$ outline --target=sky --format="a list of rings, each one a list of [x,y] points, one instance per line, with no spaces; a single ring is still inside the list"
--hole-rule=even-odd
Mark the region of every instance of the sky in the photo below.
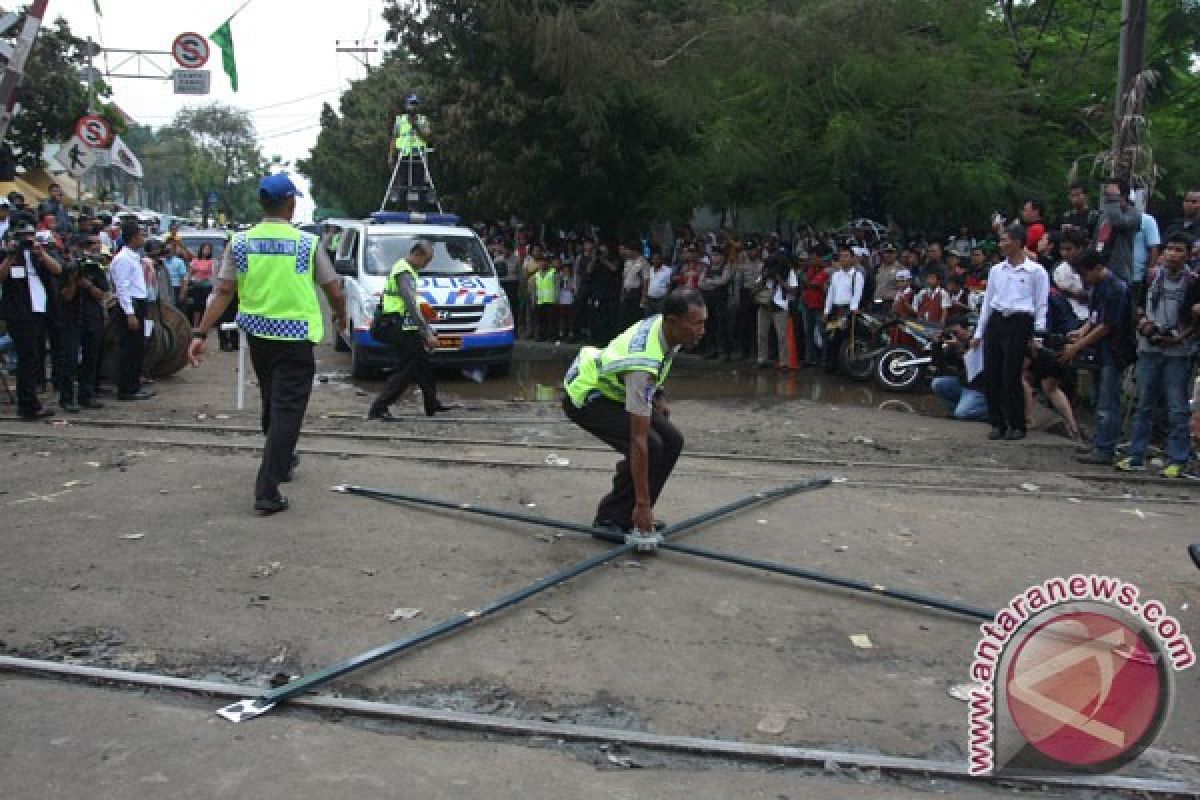
[[[336,108],[339,94],[364,75],[364,66],[351,55],[336,52],[337,42],[353,47],[356,40],[372,47],[377,40],[381,52],[370,56],[373,65],[381,62],[386,25],[382,17],[383,0],[339,0],[331,5],[311,0],[252,0],[232,21],[240,90],[234,94],[222,69],[220,51],[210,44],[211,93],[206,96],[174,95],[171,81],[111,78],[112,100],[139,123],[157,127],[168,123],[179,109],[217,102],[250,111],[264,155],[293,163],[306,156],[318,137],[321,106],[326,101]],[[206,37],[246,0],[98,0],[102,15],[97,17],[93,0],[49,0],[47,20],[64,17],[77,37],[91,37],[106,48],[168,51],[178,33],[194,32]],[[130,54],[108,53],[106,66],[113,72],[138,73],[136,59],[116,69]],[[150,57],[168,73],[176,67],[170,55]],[[160,74],[143,59],[141,74]],[[306,216],[307,202],[298,208],[298,216]],[[104,70],[104,56],[96,66]]]

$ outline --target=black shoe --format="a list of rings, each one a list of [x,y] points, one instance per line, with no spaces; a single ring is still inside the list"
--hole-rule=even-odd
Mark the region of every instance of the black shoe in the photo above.
[[[1075,457],[1078,463],[1093,465],[1112,466],[1114,463],[1114,456],[1094,452],[1089,454]]]
[[[71,400],[60,400],[59,405],[64,412],[71,413],[80,413],[82,409],[80,405]]]
[[[1004,428],[997,427],[993,427],[988,435],[988,439],[994,441],[1004,439],[1006,435],[1006,432]]]
[[[1009,429],[1005,435],[1005,440],[1014,441],[1024,439],[1026,436],[1026,431],[1023,429]]]
[[[35,412],[27,413],[23,412],[19,414],[19,418],[24,421],[37,421],[54,416],[54,412],[48,409],[41,409]]]
[[[436,405],[425,409],[426,416],[431,417],[435,414],[462,409],[463,405],[456,403],[451,403],[447,404],[443,403],[439,403]]]
[[[281,482],[292,482],[294,479],[296,470],[299,466],[300,460],[298,455],[293,455],[287,472]]]
[[[374,420],[392,422],[397,422],[401,420],[393,415],[386,409],[382,411],[378,411],[372,410],[368,412],[367,418],[369,421]]]
[[[104,404],[94,399],[87,399],[79,401],[79,406],[83,408],[96,410],[104,408]]]
[[[261,512],[265,515],[269,515],[287,510],[289,506],[288,498],[280,494],[277,498],[271,499],[256,500],[254,507],[255,510]]]
[[[123,402],[137,401],[150,399],[156,396],[154,392],[143,389],[131,394],[125,393],[117,393],[117,400]]]
[[[1189,546],[1189,553],[1196,566],[1200,568],[1200,544],[1193,544]]]

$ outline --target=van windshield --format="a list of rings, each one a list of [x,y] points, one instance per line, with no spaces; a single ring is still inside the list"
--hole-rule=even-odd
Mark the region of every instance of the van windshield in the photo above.
[[[366,273],[373,275],[388,275],[396,262],[409,254],[416,239],[421,238],[433,244],[434,256],[432,262],[421,272],[421,276],[468,276],[491,277],[495,275],[492,265],[480,243],[474,236],[454,235],[441,235],[386,234],[370,232],[368,236],[365,257]]]

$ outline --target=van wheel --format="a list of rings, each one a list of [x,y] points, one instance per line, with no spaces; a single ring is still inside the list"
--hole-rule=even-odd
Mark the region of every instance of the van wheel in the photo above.
[[[365,348],[356,342],[350,347],[351,357],[351,379],[363,379],[371,377],[376,373],[376,369],[367,362]]]

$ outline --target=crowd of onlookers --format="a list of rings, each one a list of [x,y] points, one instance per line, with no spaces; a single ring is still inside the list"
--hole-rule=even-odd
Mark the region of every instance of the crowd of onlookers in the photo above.
[[[862,314],[921,321],[940,330],[933,347],[939,372],[931,387],[957,418],[991,421],[993,439],[1023,439],[1039,396],[1061,417],[1063,430],[1080,445],[1080,460],[1132,470],[1145,469],[1147,444],[1157,433],[1166,443],[1164,476],[1184,475],[1193,445],[1188,434],[1200,304],[1200,190],[1186,194],[1181,216],[1164,225],[1139,207],[1124,181],[1105,182],[1096,208],[1084,183],[1070,186],[1068,210],[1054,221],[1040,199],[1027,200],[1012,222],[998,214],[983,231],[964,226],[946,236],[909,239],[870,223],[793,239],[720,231],[699,235],[685,226],[669,241],[631,241],[614,245],[589,236],[566,233],[542,242],[525,229],[479,228],[489,243],[502,282],[518,311],[518,334],[527,339],[604,344],[630,324],[658,310],[665,295],[675,286],[699,289],[708,307],[708,330],[700,349],[709,359],[753,359],[759,367],[785,370],[814,365],[836,371],[838,351]],[[1095,430],[1086,432],[1077,413],[1087,392],[1095,414]],[[1135,388],[1123,394],[1124,378],[1134,364]],[[1118,459],[1118,441],[1130,436],[1127,453]]]
[[[151,314],[152,307],[172,306],[193,320],[204,310],[211,289],[215,267],[211,243],[191,252],[174,223],[165,235],[133,214],[82,209],[73,213],[65,205],[60,187],[51,184],[48,198],[32,208],[19,191],[0,199],[0,241],[4,247],[0,267],[0,366],[17,379],[11,388],[20,418],[32,421],[53,415],[40,398],[49,389],[57,393],[59,409],[69,413],[104,407],[100,396],[113,393],[102,385],[101,366],[105,359],[106,338],[116,341],[115,397],[121,401],[143,400],[154,395],[143,369],[147,341],[153,334],[154,320],[163,321],[162,312]],[[222,349],[236,348],[236,335],[222,334]]]

